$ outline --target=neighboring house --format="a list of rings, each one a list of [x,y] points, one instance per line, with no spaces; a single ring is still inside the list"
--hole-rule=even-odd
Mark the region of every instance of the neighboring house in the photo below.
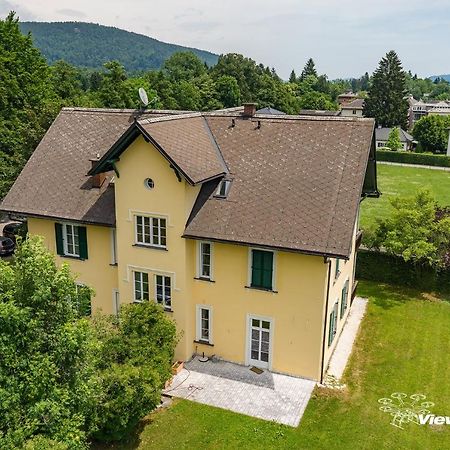
[[[130,110],[62,109],[1,205],[1,210],[27,217],[30,234],[43,236],[46,247],[57,256],[57,264],[68,263],[81,282],[95,288],[91,309],[115,314],[123,303],[156,301],[176,323],[181,335],[175,357],[185,361],[198,352],[236,362],[320,381],[344,325],[355,290],[355,253],[359,244],[358,213],[362,198],[377,195],[373,120],[279,115],[275,118],[255,114],[254,106],[246,106],[245,112],[229,111],[182,114],[158,111],[142,113]]]
[[[409,125],[411,129],[416,122],[422,118],[430,114],[433,115],[450,115],[450,101],[429,100],[425,101],[419,100],[421,101],[415,100],[411,95],[409,98]]]
[[[284,112],[271,107],[266,107],[256,111],[257,114],[276,115],[286,115],[286,113]]]
[[[341,106],[341,110],[340,115],[344,117],[363,117],[364,99],[358,98],[348,103],[344,104]]]
[[[400,150],[409,151],[414,149],[417,144],[412,135],[400,128],[398,128],[399,132],[400,140],[402,144],[403,148]],[[386,147],[387,142],[392,128],[376,128],[375,133],[376,147],[379,148]]]
[[[303,109],[299,111],[299,115],[302,116],[338,116],[340,115],[340,111],[328,110],[307,110]]]
[[[337,99],[340,106],[342,106],[346,105],[359,98],[358,94],[353,93],[353,92],[350,91],[339,95],[338,95]]]

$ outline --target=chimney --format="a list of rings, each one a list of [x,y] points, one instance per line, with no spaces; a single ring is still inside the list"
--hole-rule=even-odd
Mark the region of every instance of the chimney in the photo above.
[[[104,173],[98,173],[100,174],[96,174],[91,177],[92,183],[92,188],[100,188],[103,184],[106,178],[106,174]],[[94,159],[90,159],[91,163],[91,168],[95,168],[98,163],[100,158],[96,158]]]
[[[256,103],[244,103],[244,109],[243,116],[249,118],[253,117],[256,113],[256,109],[257,105]]]
[[[447,151],[447,156],[450,157],[450,128],[448,128],[449,133],[449,137]]]

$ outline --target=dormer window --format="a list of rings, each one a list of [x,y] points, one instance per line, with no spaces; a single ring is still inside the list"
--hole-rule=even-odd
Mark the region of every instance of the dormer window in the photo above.
[[[225,198],[228,196],[229,188],[230,190],[231,181],[229,180],[222,180],[219,185],[216,192],[215,196],[221,198]]]

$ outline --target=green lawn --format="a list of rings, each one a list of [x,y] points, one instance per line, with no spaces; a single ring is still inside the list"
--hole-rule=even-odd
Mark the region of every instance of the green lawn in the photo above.
[[[378,181],[378,187],[383,195],[378,199],[365,199],[362,203],[360,224],[362,229],[367,229],[374,226],[377,217],[382,218],[389,216],[390,207],[389,198],[398,195],[414,195],[417,190],[423,187],[429,188],[434,195],[437,201],[442,205],[450,205],[450,171],[416,168],[379,164],[377,165]]]
[[[431,411],[437,415],[450,415],[450,338],[450,303],[425,294],[362,281],[359,287],[359,295],[370,297],[368,309],[348,368],[344,377],[348,387],[343,391],[332,391],[316,389],[299,427],[295,429],[186,401],[177,401],[169,408],[152,414],[131,439],[129,443],[111,447],[117,449],[263,449],[428,449],[439,449],[450,448],[450,426],[421,426],[411,423],[402,430],[390,425],[390,415],[379,410],[378,399],[397,392],[425,394],[435,405]]]

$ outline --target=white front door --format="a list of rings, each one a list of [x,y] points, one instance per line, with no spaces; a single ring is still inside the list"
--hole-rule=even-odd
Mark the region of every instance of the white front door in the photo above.
[[[271,320],[253,316],[249,316],[248,331],[249,329],[248,338],[249,339],[248,346],[248,364],[261,368],[270,368],[271,350],[271,341],[273,329],[272,322]]]

